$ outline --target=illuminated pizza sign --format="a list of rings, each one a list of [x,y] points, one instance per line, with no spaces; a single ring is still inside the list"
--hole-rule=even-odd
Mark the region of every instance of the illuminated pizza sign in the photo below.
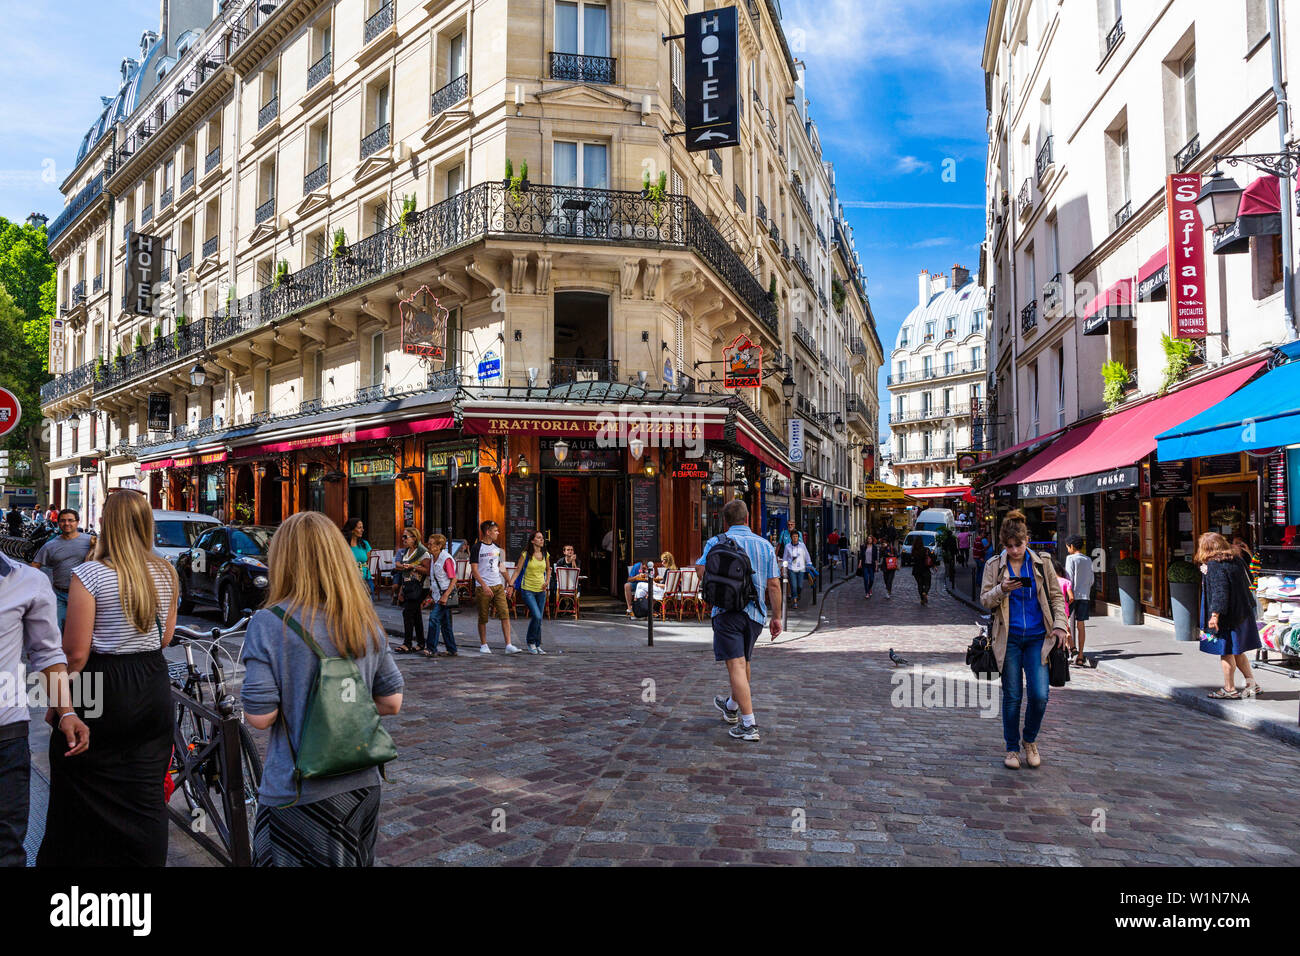
[[[729,388],[760,388],[762,383],[762,348],[752,344],[746,335],[740,334],[729,347],[724,350],[724,387]]]

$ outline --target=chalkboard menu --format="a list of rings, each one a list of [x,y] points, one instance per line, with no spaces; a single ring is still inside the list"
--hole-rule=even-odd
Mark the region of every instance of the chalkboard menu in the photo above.
[[[1230,454],[1201,458],[1200,463],[1200,476],[1205,477],[1239,474],[1241,470],[1241,464],[1239,452]]]
[[[650,557],[657,561],[660,553],[658,481],[651,479],[631,479],[632,509],[632,561],[639,561]]]
[[[507,561],[513,561],[524,549],[530,536],[537,528],[537,500],[538,480],[534,478],[510,477],[507,482],[506,497],[505,547]]]
[[[1187,461],[1159,462],[1153,464],[1151,480],[1152,484],[1151,492],[1153,497],[1185,497],[1192,493],[1193,483],[1191,463]]]

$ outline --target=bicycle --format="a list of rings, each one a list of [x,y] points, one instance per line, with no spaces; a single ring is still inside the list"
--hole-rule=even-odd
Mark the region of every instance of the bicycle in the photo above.
[[[237,699],[227,692],[226,679],[218,659],[222,639],[243,634],[249,620],[246,616],[229,629],[212,628],[206,643],[199,631],[177,625],[172,643],[184,649],[185,661],[168,664],[177,711],[173,728],[173,754],[169,773],[175,788],[180,790],[188,807],[188,816],[169,805],[169,813],[197,841],[224,862],[238,866],[251,864],[250,822],[255,814],[263,765],[255,743],[243,721]],[[206,675],[196,666],[193,649],[197,644],[206,654],[211,666]],[[209,825],[217,833],[215,842],[208,834]]]

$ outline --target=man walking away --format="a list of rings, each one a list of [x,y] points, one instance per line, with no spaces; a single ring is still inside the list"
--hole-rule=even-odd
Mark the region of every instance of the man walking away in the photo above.
[[[1075,623],[1076,634],[1074,643],[1075,659],[1074,663],[1079,666],[1087,666],[1087,660],[1084,655],[1085,632],[1091,604],[1091,592],[1094,582],[1094,576],[1091,558],[1083,552],[1084,541],[1081,535],[1071,535],[1067,542],[1066,574],[1070,581],[1074,597],[1070,609],[1070,615]]]
[[[478,629],[480,641],[480,653],[491,654],[486,635],[489,619],[495,615],[500,619],[505,643],[505,654],[521,653],[519,649],[511,643],[511,625],[508,601],[508,592],[514,589],[503,578],[503,552],[496,544],[500,531],[498,524],[488,519],[480,524],[480,537],[470,549],[470,566],[475,583],[478,614]]]
[[[89,744],[89,731],[71,707],[65,654],[56,620],[54,596],[43,574],[0,555],[0,681],[20,690],[11,699],[0,703],[0,867],[24,867],[27,859],[24,847],[29,810],[30,756],[26,684],[22,660],[25,654],[29,668],[40,671],[51,707],[46,719],[66,736],[69,757],[84,752]]]
[[[697,570],[701,576],[703,593],[706,599],[719,600],[720,588],[712,588],[713,578],[707,571],[709,554],[715,547],[738,548],[748,560],[751,571],[750,582],[752,592],[743,607],[725,609],[715,604],[712,609],[712,623],[715,660],[725,662],[730,684],[729,697],[715,696],[714,703],[727,723],[733,724],[728,735],[739,740],[756,741],[761,739],[753,711],[750,683],[750,661],[754,646],[770,610],[770,637],[773,641],[781,634],[782,600],[778,561],[770,544],[748,527],[748,507],[742,499],[733,499],[723,507],[723,520],[727,530],[706,542]],[[720,561],[731,561],[732,555],[719,555]]]
[[[57,617],[59,629],[63,629],[66,617],[71,573],[72,569],[87,561],[92,542],[90,537],[78,531],[79,513],[72,509],[65,509],[57,513],[60,534],[46,542],[35,555],[32,566],[38,569],[46,567],[50,569],[57,605]]]

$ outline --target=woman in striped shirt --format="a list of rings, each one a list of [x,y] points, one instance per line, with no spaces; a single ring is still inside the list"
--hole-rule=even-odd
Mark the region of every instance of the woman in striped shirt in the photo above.
[[[154,521],[147,499],[137,491],[123,490],[111,493],[104,503],[100,534],[90,560],[73,569],[63,644],[70,674],[82,674],[81,705],[75,709],[90,731],[90,749],[81,755],[67,756],[63,734],[52,734],[49,751],[51,793],[45,835],[36,862],[41,866],[162,866],[166,863],[168,826],[163,789],[172,747],[172,712],[169,680],[161,649],[170,642],[176,621],[178,585],[175,571],[168,562],[152,553]]]

